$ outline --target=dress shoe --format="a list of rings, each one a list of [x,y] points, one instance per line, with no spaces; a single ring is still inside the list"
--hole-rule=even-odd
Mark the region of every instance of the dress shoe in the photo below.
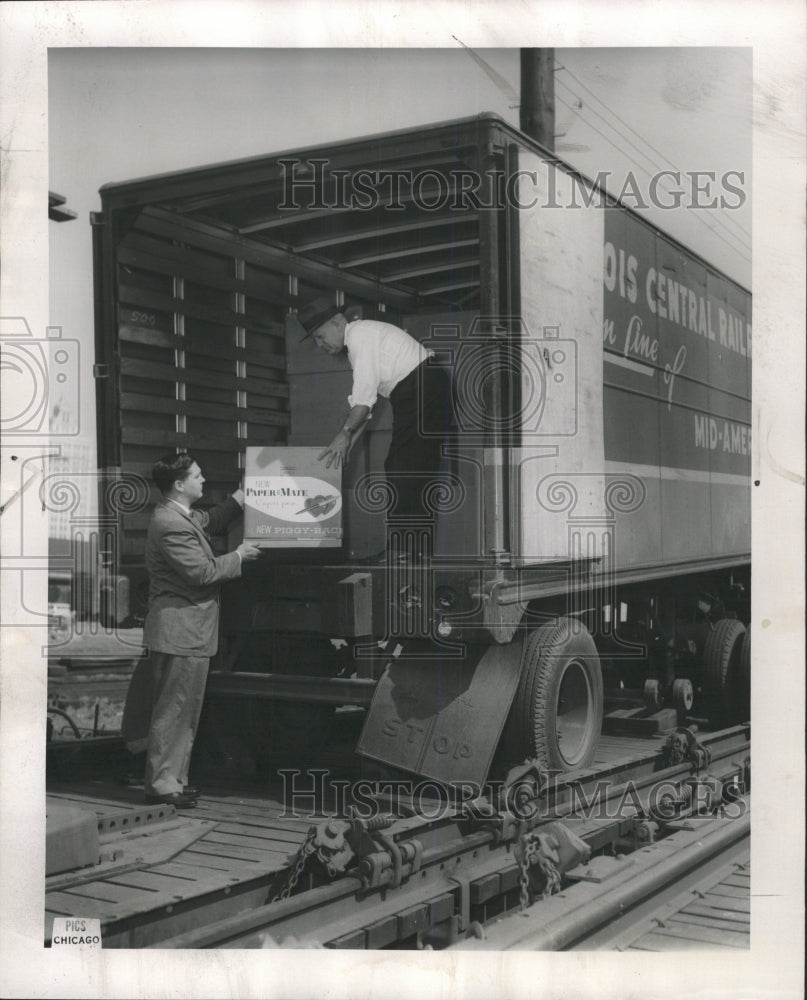
[[[194,808],[197,804],[197,799],[181,792],[174,792],[161,795],[155,795],[145,794],[145,800],[147,804],[167,804],[172,805],[178,809]]]
[[[191,785],[183,786],[182,793],[185,796],[198,799],[201,795],[201,790],[199,787]]]

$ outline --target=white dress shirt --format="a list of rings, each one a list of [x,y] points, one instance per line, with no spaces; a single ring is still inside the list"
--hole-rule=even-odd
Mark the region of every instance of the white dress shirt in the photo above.
[[[363,405],[373,408],[379,395],[387,399],[397,384],[433,353],[401,329],[391,324],[370,320],[358,320],[347,324],[345,331],[345,341],[353,374],[352,394],[347,398],[350,406]]]

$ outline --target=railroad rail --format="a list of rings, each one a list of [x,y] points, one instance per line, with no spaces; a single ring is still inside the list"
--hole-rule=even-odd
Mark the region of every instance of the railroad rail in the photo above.
[[[601,949],[657,951],[702,948],[748,948],[750,944],[750,809],[745,797],[735,803],[742,815],[697,817],[666,825],[668,836],[629,855],[598,857],[595,864],[567,873],[568,889],[532,908],[529,913],[510,915],[479,932],[480,940],[459,942],[455,948],[486,948],[498,950],[582,950]],[[529,921],[518,920],[524,914]]]
[[[722,851],[658,891],[643,903],[620,915],[613,915],[599,926],[592,920],[590,930],[569,950],[590,950],[595,949],[657,951],[711,948],[750,948],[750,839],[746,834]]]

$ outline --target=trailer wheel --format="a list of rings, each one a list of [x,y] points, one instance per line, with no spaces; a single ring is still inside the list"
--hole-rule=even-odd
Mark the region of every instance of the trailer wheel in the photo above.
[[[505,732],[506,751],[515,758],[535,757],[541,767],[566,771],[586,767],[593,759],[599,739],[603,713],[603,686],[598,654],[591,635],[580,622],[563,617],[555,624],[538,627],[525,638],[520,680]]]
[[[682,678],[678,678],[673,682],[672,689],[672,702],[678,713],[679,725],[683,725],[687,715],[692,708],[694,701],[694,693],[692,685],[688,679]]]
[[[720,619],[709,633],[705,644],[703,657],[704,689],[713,721],[726,722],[732,721],[740,711],[740,669],[742,642],[746,630],[741,621],[734,619]]]

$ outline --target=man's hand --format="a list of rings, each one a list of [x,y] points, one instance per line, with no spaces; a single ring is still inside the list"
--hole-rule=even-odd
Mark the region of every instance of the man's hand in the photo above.
[[[245,542],[242,542],[235,551],[238,552],[241,558],[242,562],[248,562],[257,559],[261,553],[261,549],[253,544]]]
[[[345,430],[340,430],[331,442],[318,456],[318,460],[323,460],[327,455],[326,467],[330,468],[332,465],[338,468],[344,465],[347,459],[351,446],[351,436]]]

